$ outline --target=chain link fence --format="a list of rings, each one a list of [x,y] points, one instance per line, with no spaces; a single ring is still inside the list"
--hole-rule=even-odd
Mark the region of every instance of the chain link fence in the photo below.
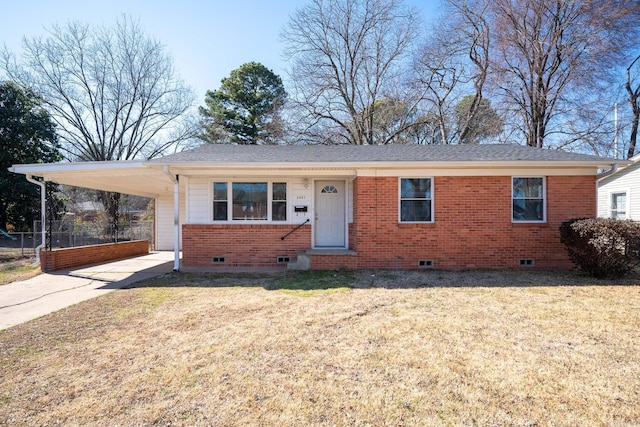
[[[99,222],[87,222],[77,223],[66,220],[58,220],[47,224],[51,238],[46,244],[50,244],[52,249],[136,240],[148,240],[152,248],[154,246],[153,235],[153,220],[132,221],[119,224],[118,229],[114,230],[111,224],[107,225]],[[24,257],[35,256],[35,250],[41,243],[41,221],[36,221],[34,225],[34,232],[20,232],[0,233],[0,260]]]

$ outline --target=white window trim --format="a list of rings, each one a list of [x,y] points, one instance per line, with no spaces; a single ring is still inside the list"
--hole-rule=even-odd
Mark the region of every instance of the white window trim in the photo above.
[[[431,224],[435,222],[435,205],[434,178],[431,176],[403,176],[398,178],[398,224]],[[401,209],[402,199],[402,183],[401,185],[403,179],[430,179],[430,192],[431,196],[429,200],[431,201],[431,213],[430,211],[431,221],[402,221]]]
[[[547,197],[546,176],[532,175],[512,175],[511,178],[510,206],[509,207],[510,212],[511,222],[515,224],[542,224],[547,223]],[[514,187],[513,189],[514,179],[517,178],[541,178],[542,182],[543,214],[543,220],[515,220],[513,214],[513,199],[514,201],[513,193]]]
[[[260,225],[283,225],[291,223],[291,191],[292,187],[288,179],[266,179],[260,178],[252,179],[249,178],[245,179],[209,179],[209,220],[211,224],[228,225],[232,224],[237,225]],[[267,220],[235,220],[229,217],[233,211],[233,183],[267,183]],[[276,221],[272,220],[273,198],[273,183],[285,183],[287,188],[287,196],[286,205],[287,219],[284,221]],[[214,196],[213,183],[227,183],[227,220],[213,220],[214,213],[213,208]]]
[[[625,220],[630,219],[630,193],[631,195],[630,189],[627,188],[623,189],[610,190],[608,193],[607,206],[607,218],[613,218],[611,214],[613,209],[612,204],[612,195],[617,194],[625,193],[626,197],[626,205]]]

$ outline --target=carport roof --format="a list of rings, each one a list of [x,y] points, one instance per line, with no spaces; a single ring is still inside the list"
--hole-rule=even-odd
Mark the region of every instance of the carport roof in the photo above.
[[[48,181],[74,186],[99,190],[117,192],[154,198],[173,191],[173,181],[171,176],[163,171],[162,167],[158,168],[149,168],[144,161],[106,161],[104,162],[83,162],[15,165],[8,170],[17,173],[41,177]]]

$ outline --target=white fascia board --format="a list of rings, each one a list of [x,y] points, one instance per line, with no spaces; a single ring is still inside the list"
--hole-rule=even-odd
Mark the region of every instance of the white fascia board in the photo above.
[[[458,176],[464,177],[473,176],[516,176],[520,175],[545,176],[593,176],[597,175],[597,168],[593,167],[574,168],[526,167],[508,167],[503,168],[466,168],[462,169],[446,168],[396,169],[359,170],[357,176],[368,177],[410,176],[418,176],[427,174],[431,176],[449,176],[453,177]]]
[[[240,176],[274,175],[285,173],[292,176],[304,175],[381,176],[390,176],[409,171],[435,171],[452,176],[489,175],[509,175],[513,171],[524,170],[535,170],[548,175],[596,175],[599,168],[611,167],[613,163],[598,161],[567,162],[516,161],[489,162],[485,161],[433,162],[418,161],[410,162],[302,162],[298,163],[288,162],[273,163],[269,162],[260,163],[256,162],[223,163],[207,162],[180,162],[167,165],[173,173],[195,176],[229,176],[233,175]],[[152,166],[163,167],[158,162]]]
[[[80,162],[58,163],[16,164],[9,168],[9,171],[21,174],[29,174],[37,176],[42,176],[47,173],[66,172],[84,172],[98,170],[130,170],[140,168],[146,168],[145,162],[141,161],[97,161],[95,162]]]

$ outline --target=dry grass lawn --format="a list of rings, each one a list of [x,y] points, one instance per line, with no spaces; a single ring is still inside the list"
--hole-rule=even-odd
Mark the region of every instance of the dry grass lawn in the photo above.
[[[2,285],[16,281],[25,280],[35,276],[41,273],[40,266],[34,266],[34,257],[19,257],[12,259],[2,259],[0,256],[0,285]]]
[[[34,425],[387,426],[640,426],[640,288],[633,279],[617,285],[567,273],[521,272],[484,272],[450,273],[433,271],[406,273],[389,272],[283,273],[264,275],[241,275],[173,273],[81,304],[0,333],[0,425]]]

